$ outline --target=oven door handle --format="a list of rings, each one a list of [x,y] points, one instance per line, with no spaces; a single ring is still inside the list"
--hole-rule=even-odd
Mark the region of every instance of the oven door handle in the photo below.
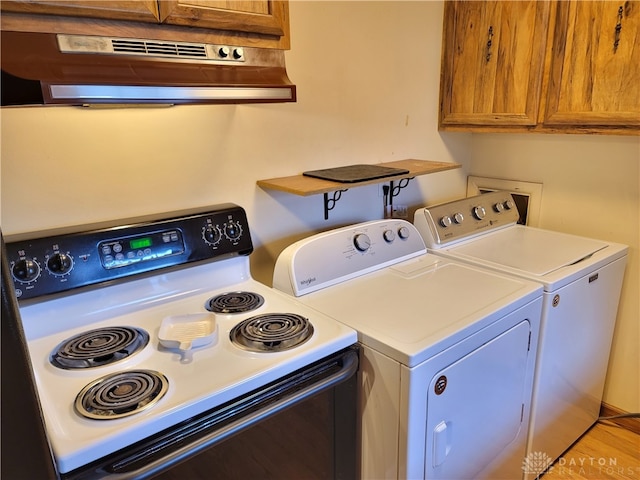
[[[329,376],[291,394],[222,427],[149,463],[142,467],[135,470],[124,472],[109,472],[101,471],[101,477],[112,480],[137,479],[149,478],[188,458],[257,423],[262,420],[283,410],[316,394],[332,387],[348,379],[355,374],[358,368],[358,351],[350,350],[343,355],[341,368]],[[117,463],[121,464],[126,463],[126,459]]]

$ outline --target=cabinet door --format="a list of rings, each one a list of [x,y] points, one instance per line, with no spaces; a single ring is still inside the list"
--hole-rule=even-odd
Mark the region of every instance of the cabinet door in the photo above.
[[[279,36],[287,35],[288,17],[288,5],[287,1],[271,0],[159,0],[160,19],[164,23],[169,24],[245,32]]]
[[[36,14],[48,14],[92,18],[141,21],[158,23],[159,18],[158,8],[156,0],[123,1],[119,0],[33,0],[29,1],[21,0],[2,0],[1,5],[2,11]]]
[[[544,121],[544,125],[593,125],[627,127],[640,127],[640,49],[640,1],[597,1],[558,1],[556,26],[550,68],[549,87]]]
[[[440,126],[472,125],[491,126],[535,125],[537,120],[550,6],[548,1],[513,1],[482,2],[474,1],[449,1],[445,3],[444,20],[442,68],[440,95]]]

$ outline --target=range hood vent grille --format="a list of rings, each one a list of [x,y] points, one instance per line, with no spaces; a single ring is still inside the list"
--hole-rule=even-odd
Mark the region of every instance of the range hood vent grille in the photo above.
[[[206,58],[208,57],[205,45],[201,44],[169,43],[164,42],[162,43],[140,40],[120,39],[111,39],[113,53],[120,54],[150,55],[157,56],[193,58]]]
[[[61,53],[83,54],[130,55],[152,57],[176,58],[206,60],[229,62],[244,62],[244,48],[209,44],[177,42],[130,38],[115,38],[111,37],[71,35],[58,34],[56,39]]]

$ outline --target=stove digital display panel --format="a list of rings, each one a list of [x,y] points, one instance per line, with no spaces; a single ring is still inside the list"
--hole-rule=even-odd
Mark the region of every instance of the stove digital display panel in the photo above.
[[[178,255],[184,253],[185,249],[182,232],[177,229],[172,229],[152,233],[141,236],[121,238],[104,241],[99,244],[98,249],[103,267],[107,269],[117,268],[127,266],[135,263],[153,260],[173,255]]]
[[[144,238],[134,239],[129,241],[129,245],[131,249],[138,249],[152,246],[152,241],[150,237],[146,237]]]

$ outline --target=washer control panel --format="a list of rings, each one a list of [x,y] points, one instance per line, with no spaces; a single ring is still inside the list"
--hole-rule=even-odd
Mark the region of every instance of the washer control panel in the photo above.
[[[119,220],[89,227],[78,227],[39,234],[35,233],[6,238],[7,256],[18,300],[23,300],[132,276],[156,270],[199,261],[219,260],[233,256],[250,254],[253,249],[245,212],[241,207],[233,204],[224,204],[204,208],[134,219]]]
[[[426,208],[418,209],[415,213],[414,224],[423,237],[428,248],[436,249],[448,244],[465,239],[500,228],[517,223],[520,216],[510,192],[496,191]]]

